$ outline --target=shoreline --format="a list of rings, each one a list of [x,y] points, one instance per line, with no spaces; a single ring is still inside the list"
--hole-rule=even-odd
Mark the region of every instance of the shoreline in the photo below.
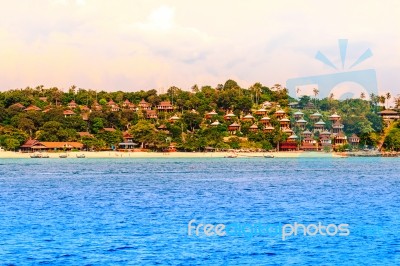
[[[224,158],[233,154],[235,154],[231,152],[155,152],[124,152],[112,151],[90,152],[85,151],[83,152],[74,152],[60,153],[56,152],[44,153],[43,154],[49,155],[49,158],[65,159],[58,156],[67,154],[67,159],[82,159],[75,156],[85,154],[85,159],[96,158],[148,158]],[[293,152],[247,152],[235,153],[238,156],[235,158],[265,158],[263,157],[272,155],[276,158],[344,158],[349,157],[343,153],[306,152],[300,151],[295,151]],[[28,159],[34,153],[26,153],[6,151],[2,151],[0,154],[0,159]]]

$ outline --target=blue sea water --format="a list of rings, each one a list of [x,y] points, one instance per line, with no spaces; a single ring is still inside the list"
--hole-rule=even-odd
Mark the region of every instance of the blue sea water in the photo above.
[[[325,158],[271,159],[257,158],[215,159],[168,159],[0,159],[0,263],[6,265],[228,265],[400,265],[400,158]],[[296,223],[307,225],[320,223],[325,226],[330,225],[348,224],[349,235],[315,235],[293,234],[282,240],[282,226]],[[207,224],[223,224],[227,227],[225,236],[207,236],[201,228],[197,237],[194,230],[189,231],[188,222],[194,219],[192,225]],[[265,232],[254,230],[254,225],[263,225],[274,230]],[[234,225],[245,228],[242,232],[227,230]]]

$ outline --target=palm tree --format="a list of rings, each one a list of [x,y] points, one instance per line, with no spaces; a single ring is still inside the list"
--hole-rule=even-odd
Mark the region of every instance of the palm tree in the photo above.
[[[360,97],[361,99],[365,99],[366,97],[365,93],[363,92],[361,92]]]
[[[314,88],[313,91],[315,98],[314,97],[315,107],[316,105],[316,98],[319,93],[319,90],[316,88]]]
[[[383,104],[383,107],[386,101],[386,97],[383,95],[381,95],[381,97],[380,95],[378,99],[379,103]]]
[[[400,108],[400,96],[398,93],[399,96],[395,98],[394,97],[395,105],[395,106],[397,109]]]
[[[391,96],[390,92],[388,92],[386,93],[387,105],[387,109],[389,104],[389,98],[390,100]]]

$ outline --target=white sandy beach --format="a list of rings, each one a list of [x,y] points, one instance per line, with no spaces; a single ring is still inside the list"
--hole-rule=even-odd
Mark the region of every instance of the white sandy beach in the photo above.
[[[158,152],[127,152],[104,151],[100,152],[78,152],[56,153],[49,152],[43,154],[49,155],[49,158],[54,158],[61,159],[59,156],[63,154],[67,154],[68,158],[76,158],[77,155],[85,154],[85,158],[222,158],[234,154],[231,152],[170,152],[166,153]],[[273,153],[265,152],[266,153],[258,152],[250,152],[236,153],[238,158],[252,158],[263,157],[271,154],[276,158],[296,158],[300,157],[311,158],[331,158],[333,157],[338,158],[347,157],[340,153],[309,152],[295,151],[297,152],[271,152]],[[31,153],[25,153],[6,151],[2,151],[0,154],[0,159],[13,158],[18,159],[25,158],[30,158]]]

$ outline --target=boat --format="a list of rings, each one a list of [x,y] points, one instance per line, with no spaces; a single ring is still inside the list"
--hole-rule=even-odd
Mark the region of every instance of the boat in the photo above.
[[[38,153],[33,153],[35,154],[30,155],[30,158],[42,158],[42,154]]]
[[[223,157],[226,158],[236,158],[239,156],[235,153],[231,154],[229,154]]]
[[[265,157],[263,158],[274,158],[274,155],[272,154],[268,154],[263,156]]]
[[[76,157],[79,158],[85,158],[85,155],[84,154],[80,154],[78,155],[77,153]]]
[[[35,153],[31,155],[30,154],[30,158],[49,158],[49,155],[40,153]]]
[[[63,154],[59,155],[59,158],[66,158],[69,156],[66,154]]]

